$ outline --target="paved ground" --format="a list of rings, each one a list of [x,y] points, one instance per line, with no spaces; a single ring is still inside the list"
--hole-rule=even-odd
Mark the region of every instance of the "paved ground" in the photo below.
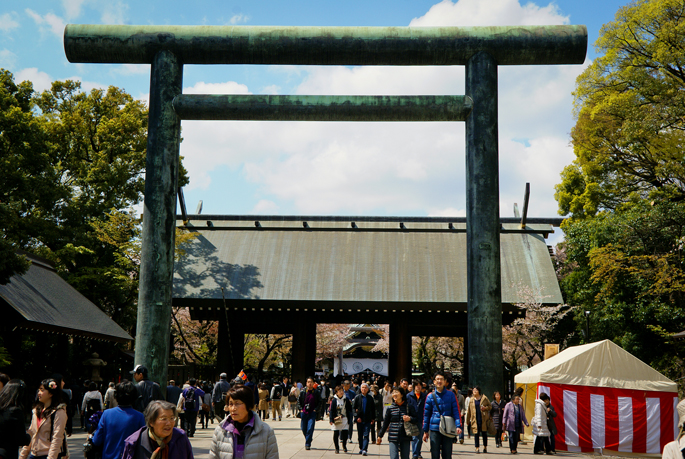
[[[275,432],[279,447],[279,454],[281,459],[299,458],[310,459],[320,458],[331,459],[348,459],[352,456],[360,458],[358,445],[356,441],[352,444],[348,444],[348,454],[335,454],[330,427],[328,421],[319,421],[316,426],[312,448],[308,452],[304,448],[304,438],[300,429],[299,419],[285,418],[281,422],[268,420]],[[454,445],[453,458],[460,459],[466,458],[471,459],[499,456],[503,459],[508,457],[516,457],[522,459],[540,458],[532,454],[532,443],[518,446],[518,455],[512,456],[506,444],[504,448],[495,448],[493,438],[489,442],[488,454],[475,454],[473,438],[466,439],[463,445]],[[209,429],[198,429],[191,440],[195,459],[207,459],[213,431],[216,424],[211,424]],[[74,434],[68,440],[71,459],[83,459],[83,444],[86,438],[86,434],[76,427]],[[369,457],[378,458],[389,458],[387,442],[381,445],[369,445]],[[569,458],[575,457],[580,458],[585,454],[560,452],[558,456]],[[430,459],[429,445],[425,442],[422,456],[426,459]],[[354,435],[355,439],[357,434],[355,429]]]

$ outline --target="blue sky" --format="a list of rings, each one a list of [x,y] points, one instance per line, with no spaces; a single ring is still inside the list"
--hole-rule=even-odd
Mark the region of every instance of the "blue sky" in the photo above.
[[[192,179],[185,192],[189,210],[194,211],[199,200],[204,200],[204,213],[251,214],[388,215],[465,215],[465,196],[463,123],[286,123],[252,122],[184,122],[181,152]],[[146,99],[149,85],[149,65],[86,65],[66,62],[61,37],[65,24],[136,24],[348,26],[410,26],[446,25],[463,26],[535,24],[586,24],[591,44],[597,39],[601,25],[614,19],[616,11],[628,0],[568,0],[523,2],[518,0],[373,1],[229,1],[197,0],[191,3],[178,1],[80,0],[11,0],[0,3],[0,66],[12,71],[18,81],[29,79],[39,91],[48,88],[52,80],[79,79],[86,90],[116,85],[138,98]],[[501,67],[499,72],[500,174],[500,215],[513,216],[513,202],[521,203],[525,182],[531,182],[530,216],[555,216],[554,187],[564,166],[574,159],[568,136],[573,125],[571,96],[575,79],[585,66]],[[184,93],[361,94],[463,94],[463,68],[313,67],[253,66],[185,66]],[[589,60],[596,55],[590,45]]]

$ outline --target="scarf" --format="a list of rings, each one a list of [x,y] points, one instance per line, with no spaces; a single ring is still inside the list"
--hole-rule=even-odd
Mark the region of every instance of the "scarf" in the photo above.
[[[173,433],[166,438],[159,437],[155,434],[151,428],[148,428],[148,432],[149,438],[155,442],[158,446],[152,454],[151,459],[168,459],[168,445],[173,435]]]

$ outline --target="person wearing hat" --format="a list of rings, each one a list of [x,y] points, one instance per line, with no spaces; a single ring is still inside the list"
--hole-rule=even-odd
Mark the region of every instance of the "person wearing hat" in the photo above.
[[[143,412],[150,402],[156,400],[164,400],[159,384],[148,379],[148,369],[144,366],[139,364],[130,372],[136,382],[136,387],[139,395],[134,407],[138,411]]]
[[[673,441],[667,444],[664,448],[662,456],[662,459],[681,459],[685,458],[685,400],[681,400],[677,406],[677,410],[679,417],[679,433],[677,438]]]
[[[226,397],[230,388],[230,385],[227,380],[227,373],[220,373],[220,380],[216,384],[212,392],[212,404],[214,415],[217,419],[218,422],[223,421],[227,414],[224,409]]]

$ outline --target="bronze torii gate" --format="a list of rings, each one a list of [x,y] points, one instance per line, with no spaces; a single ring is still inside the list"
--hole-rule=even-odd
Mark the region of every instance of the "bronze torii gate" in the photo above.
[[[480,385],[487,394],[501,388],[502,366],[488,363],[501,352],[501,286],[498,170],[497,65],[532,65],[583,64],[587,50],[587,31],[585,26],[439,27],[273,27],[251,26],[139,26],[67,25],[64,35],[65,52],[69,62],[151,64],[150,101],[141,263],[135,362],[148,366],[153,380],[164,383],[168,364],[176,198],[181,119],[380,121],[466,121],[468,340],[470,385]],[[375,65],[466,65],[466,96],[288,96],[182,95],[183,64]]]

